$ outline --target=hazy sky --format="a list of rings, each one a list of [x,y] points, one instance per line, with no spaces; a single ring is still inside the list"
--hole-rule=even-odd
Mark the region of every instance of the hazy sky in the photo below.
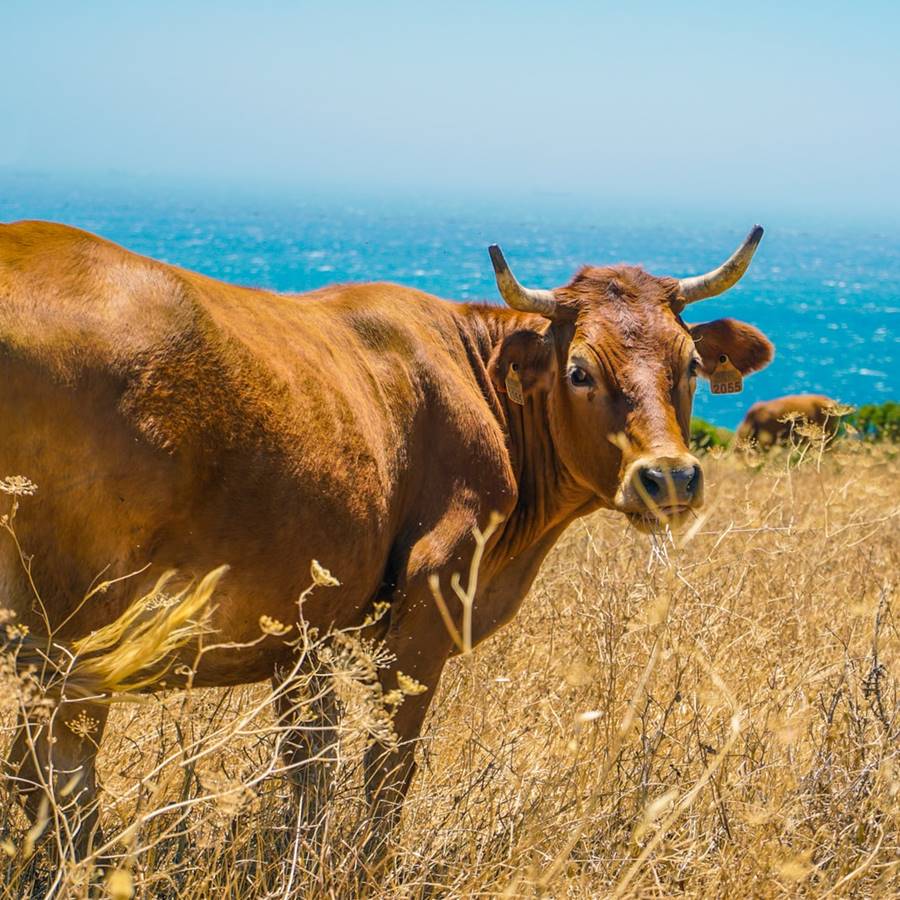
[[[892,215],[900,206],[900,5],[894,2],[505,2],[321,2],[202,0],[131,2],[1,0],[0,167],[17,169],[219,178],[321,187],[469,191],[585,192],[593,197],[706,206],[759,202],[788,209],[818,208]]]

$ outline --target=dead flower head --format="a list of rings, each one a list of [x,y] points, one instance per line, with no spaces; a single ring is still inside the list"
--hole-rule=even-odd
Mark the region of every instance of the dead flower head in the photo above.
[[[329,570],[323,567],[317,560],[313,560],[311,564],[311,576],[315,585],[325,587],[333,587],[341,585],[339,580],[332,575]]]
[[[32,496],[37,490],[37,486],[24,476],[15,475],[17,476],[8,476],[0,480],[0,492],[15,496]]]

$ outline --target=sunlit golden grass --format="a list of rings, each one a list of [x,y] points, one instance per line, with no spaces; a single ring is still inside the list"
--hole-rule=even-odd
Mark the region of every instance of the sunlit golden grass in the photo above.
[[[266,700],[270,686],[174,693],[113,709],[100,760],[103,824],[113,843],[105,890],[112,896],[219,898],[352,896],[364,892],[377,897],[459,896],[572,897],[707,895],[717,897],[896,896],[900,888],[900,638],[893,594],[900,565],[900,474],[894,450],[849,442],[821,457],[812,451],[797,470],[784,450],[763,458],[707,458],[708,507],[680,541],[650,543],[608,512],[574,524],[548,559],[519,616],[496,637],[448,666],[420,748],[420,765],[395,842],[395,865],[375,882],[360,883],[358,851],[365,826],[359,758],[372,723],[370,691],[354,690],[370,673],[366,650],[350,641],[336,649],[329,672],[350,704],[336,770],[339,789],[327,817],[324,844],[316,854],[302,853],[291,814],[291,794],[275,749],[281,736]],[[4,897],[28,896],[49,883],[49,857],[21,858],[26,822],[2,802]],[[86,892],[87,867],[69,865],[57,883],[62,897]],[[6,708],[2,733],[10,740],[14,709]]]

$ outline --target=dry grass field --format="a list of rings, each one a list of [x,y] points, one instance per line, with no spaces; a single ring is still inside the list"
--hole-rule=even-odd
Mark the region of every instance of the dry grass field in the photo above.
[[[501,634],[448,667],[419,751],[420,765],[395,841],[393,865],[373,880],[360,881],[357,851],[363,827],[360,759],[366,733],[385,724],[368,686],[373,651],[350,638],[335,648],[328,672],[348,706],[336,772],[339,790],[327,818],[322,846],[310,853],[292,823],[289,788],[275,750],[280,736],[265,700],[269,686],[175,693],[115,706],[100,757],[102,817],[113,861],[93,886],[100,896],[153,898],[408,897],[888,897],[900,894],[900,622],[893,593],[900,570],[900,468],[893,449],[847,442],[822,458],[813,452],[797,467],[783,451],[757,460],[707,456],[708,504],[701,519],[674,542],[639,535],[612,513],[599,513],[573,526],[552,552],[519,616]],[[4,796],[0,802],[0,896],[89,896],[89,864],[53,866],[53,815],[38,837]],[[0,736],[4,750],[12,738],[16,692],[7,673]]]

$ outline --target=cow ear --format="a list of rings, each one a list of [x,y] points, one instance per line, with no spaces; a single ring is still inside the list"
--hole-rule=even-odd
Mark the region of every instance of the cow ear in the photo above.
[[[488,371],[494,387],[499,393],[508,394],[516,403],[540,391],[548,391],[552,384],[555,372],[555,359],[551,342],[541,334],[527,329],[508,334],[493,351],[488,364]]]
[[[774,353],[773,345],[761,331],[746,323],[731,319],[721,319],[710,322],[688,326],[696,348],[702,360],[703,374],[708,377],[715,369],[722,355],[727,355],[732,364],[744,375],[761,370],[772,360]]]

